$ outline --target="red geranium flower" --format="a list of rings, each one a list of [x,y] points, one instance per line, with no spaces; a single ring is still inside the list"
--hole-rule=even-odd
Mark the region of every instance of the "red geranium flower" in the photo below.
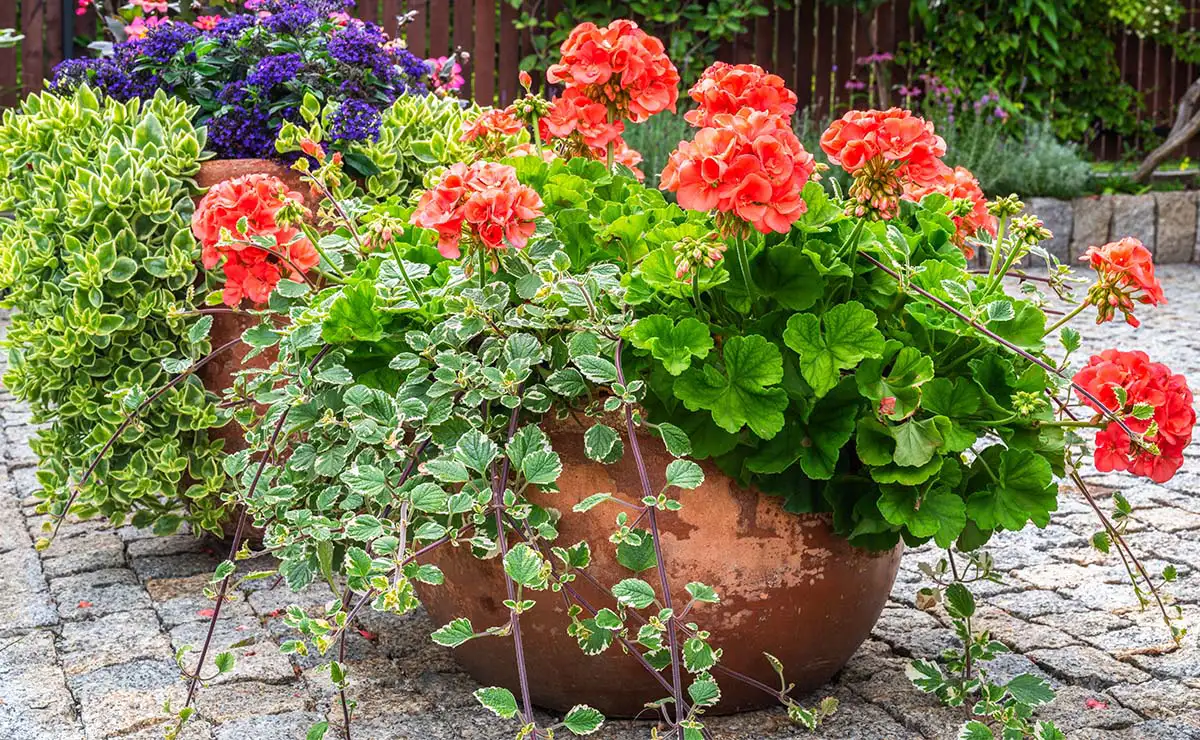
[[[724,113],[734,114],[743,108],[769,112],[788,118],[796,111],[797,95],[787,88],[782,78],[752,64],[730,65],[723,62],[716,62],[707,69],[689,92],[690,97],[699,104],[699,108],[685,113],[685,119],[695,127],[713,126],[713,116]]]
[[[1112,320],[1117,310],[1121,311],[1127,323],[1136,328],[1140,323],[1133,314],[1134,302],[1152,305],[1166,303],[1162,287],[1154,274],[1153,255],[1138,239],[1127,237],[1117,242],[1109,243],[1101,247],[1089,247],[1082,259],[1089,262],[1098,275],[1098,282],[1089,290],[1088,302],[1098,308],[1097,324]]]
[[[602,29],[591,23],[582,23],[575,28],[561,46],[562,62],[550,66],[547,75],[549,81],[579,91],[592,101],[604,104],[614,119],[627,118],[635,122],[645,121],[650,115],[669,109],[674,111],[678,95],[679,74],[665,53],[665,48],[660,40],[647,34],[631,20],[617,20]]]
[[[721,114],[714,116],[714,126],[700,129],[692,142],[681,142],[663,170],[660,188],[675,192],[680,207],[700,211],[717,210],[745,221],[761,232],[785,232],[808,209],[801,196],[804,185],[815,176],[814,157],[804,149],[785,119],[767,112],[744,109],[735,115]]]
[[[940,193],[953,200],[968,200],[971,204],[971,210],[963,215],[953,214],[951,218],[957,228],[953,240],[967,258],[974,257],[974,249],[965,241],[982,230],[994,236],[997,232],[997,219],[988,212],[986,199],[977,179],[965,168],[960,166],[942,171],[942,175],[929,184],[907,183],[903,197],[918,203],[927,195],[934,193]]]
[[[1126,425],[1136,433],[1145,435],[1145,444],[1136,443],[1118,423],[1112,421],[1096,435],[1095,465],[1099,471],[1124,470],[1162,483],[1169,480],[1183,464],[1183,450],[1190,442],[1196,420],[1192,394],[1183,375],[1173,374],[1164,364],[1151,362],[1143,351],[1123,352],[1110,349],[1090,358],[1089,363],[1074,376],[1073,381],[1094,396],[1109,409],[1121,415]],[[1098,412],[1102,408],[1079,392],[1081,401]],[[1152,408],[1151,414],[1136,418],[1135,409],[1140,406]]]
[[[502,109],[490,108],[473,121],[464,121],[461,140],[465,142],[472,142],[478,139],[492,135],[505,136],[512,136],[521,132],[522,126],[513,114],[513,109],[510,107]]]
[[[423,194],[410,220],[414,225],[438,231],[438,250],[443,256],[453,259],[461,256],[460,242],[465,230],[472,243],[491,250],[500,250],[508,247],[523,248],[535,230],[535,222],[542,214],[543,203],[535,190],[519,183],[514,167],[482,161],[469,165],[458,163],[451,166],[438,184]]]
[[[319,262],[319,256],[312,244],[297,227],[277,224],[276,215],[287,201],[303,203],[303,195],[288,188],[279,178],[264,174],[252,174],[224,181],[212,187],[201,200],[193,215],[191,230],[202,246],[202,265],[210,270],[222,262],[226,283],[223,293],[224,303],[234,307],[245,297],[259,304],[265,302],[286,270],[295,280]],[[266,237],[274,241],[268,251],[250,243],[251,237]],[[223,231],[232,237],[229,241],[222,242]]]
[[[606,149],[608,144],[619,139],[624,130],[624,123],[620,120],[610,121],[607,106],[592,100],[579,90],[571,88],[553,100],[548,114],[538,120],[540,135],[547,142],[557,139],[566,140],[569,154],[581,154],[586,149]]]
[[[834,121],[821,137],[820,144],[833,163],[839,165],[856,178],[849,192],[855,202],[852,214],[860,217],[870,215],[889,220],[894,214],[900,197],[907,186],[926,187],[936,184],[949,168],[939,159],[947,152],[944,140],[935,134],[932,124],[899,107],[886,110],[849,111],[841,119]]]

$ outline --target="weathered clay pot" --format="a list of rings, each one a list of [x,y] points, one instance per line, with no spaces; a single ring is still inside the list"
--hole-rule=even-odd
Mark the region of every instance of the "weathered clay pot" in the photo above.
[[[682,493],[683,510],[659,516],[664,556],[677,609],[687,602],[685,583],[698,580],[717,589],[720,604],[698,604],[687,618],[712,633],[711,644],[724,650],[720,664],[775,687],[779,681],[762,653],[767,651],[784,662],[787,678],[803,691],[824,685],[843,666],[868,635],[886,602],[898,569],[902,547],[875,554],[854,547],[833,533],[828,515],[794,515],[783,510],[780,499],[737,487],[712,464],[703,464],[706,480],[698,489]],[[538,605],[520,618],[534,703],[560,712],[584,702],[613,717],[633,717],[644,711],[644,703],[664,697],[663,688],[616,643],[599,656],[587,657],[565,630],[569,622],[562,596],[548,592],[527,593]],[[590,461],[584,456],[582,428],[550,430],[551,438],[564,463],[559,494],[533,494],[536,503],[561,510],[560,545],[588,540],[594,557],[588,572],[606,587],[633,575],[615,561],[614,546],[608,542],[618,507],[607,503],[582,514],[570,511],[575,504],[593,493],[609,491],[631,502],[643,496],[629,449],[620,465],[608,466]],[[430,557],[445,573],[445,585],[421,589],[422,601],[437,626],[464,615],[479,629],[506,623],[505,586],[498,559],[479,561],[465,548],[438,548]],[[480,684],[518,688],[512,639],[480,638],[458,647],[453,654]],[[712,713],[721,714],[771,706],[776,701],[766,693],[718,673],[723,698]],[[639,435],[654,492],[664,486],[664,471],[671,459],[658,439]],[[595,608],[614,606],[612,598],[580,578],[573,585]],[[648,569],[639,575],[658,589],[657,572]]]
[[[267,174],[277,177],[293,190],[306,193],[307,187],[302,184],[300,174],[287,166],[275,161],[263,159],[216,159],[203,162],[195,178],[198,185],[206,189],[228,179],[251,174]]]
[[[195,178],[197,184],[206,189],[228,179],[251,174],[269,174],[279,178],[291,189],[307,193],[298,173],[277,162],[261,159],[210,160],[203,163]],[[270,348],[248,360],[244,359],[251,349],[248,345],[239,344],[225,351],[197,371],[197,375],[208,390],[220,396],[233,385],[235,376],[239,371],[250,368],[265,369],[277,358],[276,348]],[[244,331],[259,323],[256,317],[227,313],[214,313],[210,336],[210,344],[215,349],[240,336]],[[221,428],[209,429],[210,436],[223,439],[226,453],[236,452],[247,447],[241,427],[232,421]],[[224,523],[226,539],[233,539],[237,515]],[[244,535],[251,540],[261,540],[263,532],[251,527]]]

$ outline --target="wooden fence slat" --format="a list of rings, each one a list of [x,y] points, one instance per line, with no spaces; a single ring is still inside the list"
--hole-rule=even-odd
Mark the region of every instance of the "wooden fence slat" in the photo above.
[[[22,83],[26,93],[40,91],[44,76],[43,59],[44,3],[40,0],[22,0],[22,26],[25,37],[21,45],[22,55]]]
[[[20,93],[17,77],[17,48],[0,49],[0,106],[7,107],[14,107],[17,103]],[[0,3],[0,28],[15,28],[19,26],[17,22],[17,9],[14,2]]]
[[[44,0],[45,6],[45,26],[46,30],[45,43],[45,75],[49,76],[56,65],[63,60],[63,9],[61,0]]]
[[[373,23],[377,23],[379,18],[379,0],[363,0],[355,5],[355,15],[362,20]]]
[[[379,22],[390,36],[396,37],[398,33],[398,17],[402,10],[401,0],[383,0],[381,8],[381,16]]]
[[[453,10],[453,19],[452,38],[455,51],[464,51],[473,55],[474,51],[473,41],[474,25],[474,7],[473,0],[455,0]],[[474,65],[473,59],[466,59],[462,64],[465,82],[461,92],[461,96],[468,99],[472,98],[473,85],[472,81]]]
[[[797,37],[796,42],[796,61],[794,90],[798,96],[798,105],[801,110],[811,109],[815,104],[815,96],[813,75],[816,50],[815,36],[816,22],[816,9],[815,0],[799,0],[797,4],[795,33]]]
[[[426,27],[428,20],[425,0],[408,0],[406,12],[413,13],[412,19],[406,26],[406,36],[407,48],[411,53],[420,58],[426,58]]]
[[[473,55],[474,69],[474,98],[480,105],[492,105],[495,100],[495,79],[496,11],[495,4],[489,0],[476,0],[475,8],[474,49]]]
[[[444,0],[432,0],[429,4],[429,39],[428,56],[433,57],[439,57],[450,53],[450,4]]]
[[[795,47],[796,35],[795,31],[796,11],[794,7],[789,9],[775,8],[773,20],[775,36],[776,52],[774,68],[767,70],[778,75],[782,78],[789,89],[795,90]]]
[[[835,56],[836,8],[823,3],[817,3],[817,28],[815,49],[813,96],[813,104],[818,122],[829,116],[832,106],[833,81],[834,75],[833,69]]]
[[[777,66],[777,56],[775,48],[774,19],[774,13],[772,12],[765,16],[756,19],[754,27],[755,38],[754,45],[754,53],[750,61],[772,72]]]
[[[507,2],[501,2],[500,7],[499,48],[499,57],[497,70],[498,94],[498,105],[506,105],[516,97],[519,86],[518,82],[519,62],[519,35],[514,25],[518,16],[517,9]]]

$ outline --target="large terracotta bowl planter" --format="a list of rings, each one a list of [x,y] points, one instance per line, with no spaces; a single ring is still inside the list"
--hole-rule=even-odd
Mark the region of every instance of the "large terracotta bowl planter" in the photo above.
[[[762,652],[778,657],[800,692],[821,686],[840,670],[869,634],[887,600],[898,569],[902,547],[876,554],[855,548],[833,533],[828,515],[794,515],[783,510],[780,499],[737,487],[712,464],[704,463],[705,484],[681,495],[683,510],[659,515],[664,556],[677,608],[686,603],[685,583],[698,580],[717,589],[721,603],[697,605],[686,619],[713,633],[711,643],[724,650],[721,665],[777,687],[778,680]],[[569,622],[562,595],[547,592],[526,592],[538,605],[520,618],[533,701],[540,706],[561,712],[583,702],[612,717],[632,717],[644,712],[644,703],[664,697],[662,687],[616,644],[598,656],[586,657],[565,630]],[[642,493],[629,449],[620,464],[607,467],[584,456],[582,428],[550,430],[552,440],[564,463],[559,494],[532,494],[535,503],[562,511],[559,543],[568,546],[587,539],[594,557],[588,572],[606,587],[634,574],[616,563],[614,546],[608,542],[619,506],[607,503],[582,514],[570,511],[575,504],[595,492],[612,492],[629,501],[639,501]],[[477,629],[506,623],[505,586],[498,558],[480,562],[463,546],[433,550],[430,560],[445,572],[445,585],[421,588],[420,596],[434,623],[439,626],[459,616],[469,617]],[[512,639],[487,637],[467,642],[453,652],[464,668],[482,684],[518,688]],[[775,705],[770,695],[717,673],[723,700],[710,714],[725,714]],[[661,488],[670,457],[657,438],[638,435],[655,492]],[[612,598],[580,578],[573,585],[595,608],[614,606]],[[650,569],[639,576],[658,587],[657,573]]]

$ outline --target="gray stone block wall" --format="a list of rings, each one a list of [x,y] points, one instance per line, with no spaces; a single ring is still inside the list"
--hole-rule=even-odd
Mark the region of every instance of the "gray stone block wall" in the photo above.
[[[1200,262],[1200,191],[1180,191],[1176,192],[1157,192],[1140,195],[1089,196],[1069,201],[1049,198],[1029,198],[1026,210],[1039,216],[1055,237],[1043,245],[1062,262],[1077,262],[1090,246],[1097,246],[1126,237],[1138,237],[1154,255],[1157,264]]]

